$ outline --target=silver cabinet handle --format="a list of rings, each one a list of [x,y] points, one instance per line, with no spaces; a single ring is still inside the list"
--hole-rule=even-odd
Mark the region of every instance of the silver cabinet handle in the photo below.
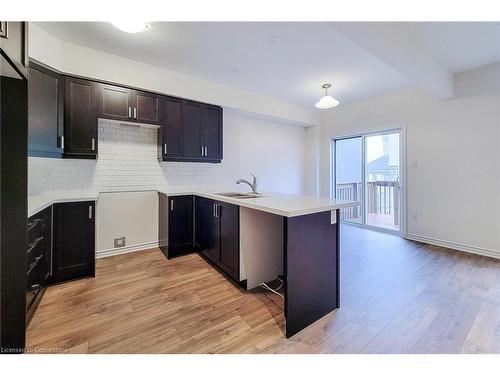
[[[128,117],[131,118],[132,116],[131,112],[131,108],[129,105],[128,110]]]
[[[93,215],[93,212],[92,205],[89,206],[88,218],[91,219],[92,219]]]
[[[164,154],[167,154],[167,144],[164,144]]]
[[[208,148],[209,147],[205,146],[205,156],[209,155],[208,154]]]
[[[37,238],[28,246],[27,254],[28,254],[36,247],[38,243],[44,239],[44,238],[45,237],[41,236]]]
[[[60,147],[63,151],[64,149],[64,136],[60,136]]]
[[[38,263],[43,256],[43,254],[40,255],[34,259],[35,260],[31,263],[27,272],[27,274],[30,274],[32,270],[36,267]]]
[[[171,199],[171,201],[170,210],[173,211],[174,209],[174,199]]]
[[[201,155],[204,156],[204,148],[202,145],[201,150]]]
[[[27,226],[27,230],[29,231],[35,227],[38,223],[42,221],[42,219],[40,218],[36,218],[38,219],[34,219],[30,221],[28,221]]]
[[[134,107],[134,119],[137,119],[137,109],[138,108]]]
[[[95,138],[92,138],[91,143],[91,148],[93,152],[95,149]]]

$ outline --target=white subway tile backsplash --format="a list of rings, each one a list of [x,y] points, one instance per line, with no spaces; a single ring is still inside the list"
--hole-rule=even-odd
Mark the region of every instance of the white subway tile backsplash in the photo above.
[[[54,190],[61,189],[68,190],[95,189],[101,191],[148,189],[166,186],[205,186],[216,185],[216,165],[210,164],[178,163],[159,163],[157,159],[157,130],[150,128],[133,128],[114,123],[99,120],[98,132],[99,136],[99,155],[97,160],[57,159],[29,157],[28,164],[28,189],[30,195],[38,194],[46,190]]]

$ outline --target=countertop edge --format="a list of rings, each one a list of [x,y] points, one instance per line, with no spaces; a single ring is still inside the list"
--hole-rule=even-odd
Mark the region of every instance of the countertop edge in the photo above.
[[[214,193],[196,191],[192,190],[172,192],[159,189],[151,189],[149,190],[138,190],[141,191],[147,191],[160,193],[169,196],[192,195],[215,200],[265,212],[285,217],[295,217],[310,214],[334,210],[354,205],[355,202],[347,201],[340,201],[334,205],[330,204],[323,206],[301,209],[291,211],[268,207],[255,205],[253,201],[260,198],[252,198],[245,200],[228,197],[220,196]],[[38,213],[54,204],[63,203],[89,201],[98,201],[100,194],[109,193],[114,193],[127,192],[118,190],[113,192],[97,192],[94,194],[82,194],[80,197],[76,191],[74,196],[68,197],[42,196],[34,196],[40,199],[40,204],[35,204],[36,207],[28,210],[28,218]],[[138,192],[136,191],[129,191],[132,192]]]

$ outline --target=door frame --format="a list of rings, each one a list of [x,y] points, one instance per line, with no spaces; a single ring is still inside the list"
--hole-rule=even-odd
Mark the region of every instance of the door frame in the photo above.
[[[400,192],[400,227],[398,231],[378,227],[366,224],[365,206],[366,202],[366,165],[365,160],[366,146],[366,142],[362,140],[362,174],[363,198],[361,202],[362,224],[351,222],[347,223],[368,229],[396,235],[402,237],[406,237],[407,231],[407,175],[406,171],[407,163],[406,149],[407,139],[407,128],[406,123],[402,123],[397,126],[390,126],[358,133],[342,134],[331,139],[330,144],[330,197],[335,199],[336,189],[335,162],[335,142],[341,140],[360,137],[363,139],[370,136],[387,134],[399,132],[400,136],[400,145],[399,149],[400,157],[400,177],[401,181]]]

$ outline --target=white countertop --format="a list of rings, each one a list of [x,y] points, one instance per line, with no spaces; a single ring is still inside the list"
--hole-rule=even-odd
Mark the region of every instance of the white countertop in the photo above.
[[[177,189],[167,190],[161,189],[150,189],[149,191],[155,190],[161,193],[172,196],[179,195],[195,195],[241,206],[287,217],[293,217],[308,214],[333,210],[341,208],[355,205],[355,202],[349,201],[338,200],[327,198],[320,198],[313,196],[288,194],[269,192],[263,192],[263,196],[256,198],[249,198],[241,199],[217,195],[216,192],[228,192],[235,191],[228,189],[222,190],[206,191],[195,189]],[[62,190],[58,191],[52,191],[41,194],[28,197],[28,218],[55,203],[86,201],[98,201],[99,194],[113,193],[113,191],[100,192],[93,190],[73,190],[69,191]],[[128,192],[126,191],[114,191],[118,193]]]

